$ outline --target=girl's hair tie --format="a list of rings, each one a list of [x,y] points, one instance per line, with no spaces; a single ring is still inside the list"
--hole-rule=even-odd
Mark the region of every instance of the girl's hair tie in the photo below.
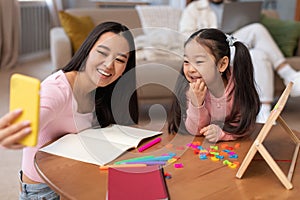
[[[235,41],[236,41],[236,38],[233,37],[233,35],[225,34],[227,38],[226,41],[228,42],[229,46],[233,46]]]

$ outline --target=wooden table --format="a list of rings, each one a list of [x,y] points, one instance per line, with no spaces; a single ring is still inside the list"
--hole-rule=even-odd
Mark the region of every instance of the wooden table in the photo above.
[[[191,148],[185,148],[187,144],[193,140],[203,142],[203,137],[193,137],[189,135],[185,135],[177,134],[176,136],[165,133],[162,136],[162,142],[147,150],[143,153],[139,153],[135,150],[121,156],[116,160],[121,160],[133,157],[156,154],[164,152],[175,152],[181,158],[177,162],[182,162],[185,168],[177,169],[172,165],[165,166],[164,170],[172,175],[172,178],[166,180],[171,200],[193,199],[197,200],[202,199],[292,199],[298,199],[300,192],[300,166],[297,164],[292,181],[294,188],[288,191],[281,183],[258,152],[241,179],[236,178],[237,169],[232,169],[227,166],[223,165],[221,161],[215,162],[211,160],[200,160],[199,156],[195,155]],[[107,171],[100,171],[97,165],[90,164],[49,154],[44,152],[37,152],[35,159],[35,164],[37,169],[41,176],[51,188],[61,195],[62,199],[80,199],[85,200],[106,199],[107,177]],[[288,135],[283,131],[281,127],[276,125],[272,129],[265,141],[264,144],[268,150],[284,172],[287,174],[295,145]],[[258,125],[252,136],[247,138],[232,142],[222,142],[217,144],[219,147],[224,143],[233,146],[239,142],[241,147],[235,150],[239,157],[237,160],[241,163],[262,125]],[[297,136],[300,135],[297,131]],[[300,158],[298,156],[298,163]]]

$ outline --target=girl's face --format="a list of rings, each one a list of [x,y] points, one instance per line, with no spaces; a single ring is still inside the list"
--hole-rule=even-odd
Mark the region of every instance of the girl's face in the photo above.
[[[86,64],[86,70],[88,74],[91,79],[92,83],[96,85],[96,87],[104,87],[110,84],[120,77],[124,71],[126,67],[129,56],[129,45],[126,39],[120,35],[112,32],[108,32],[101,35],[98,40],[94,45],[89,54]]]
[[[211,84],[216,80],[221,77],[218,69],[215,63],[215,59],[211,53],[210,53],[209,49],[201,45],[197,42],[194,40],[192,40],[186,44],[184,51],[184,64],[183,69],[185,76],[189,82],[196,82],[197,79],[200,79],[205,82],[208,87]]]

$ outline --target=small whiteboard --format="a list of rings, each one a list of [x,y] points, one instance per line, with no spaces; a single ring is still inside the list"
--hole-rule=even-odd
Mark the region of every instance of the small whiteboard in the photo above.
[[[264,126],[262,128],[249,150],[240,167],[236,175],[237,178],[241,178],[255,155],[257,151],[258,151],[282,183],[288,190],[293,188],[291,181],[296,163],[297,158],[299,150],[300,141],[293,131],[289,128],[287,124],[280,115],[285,106],[286,103],[293,85],[291,81],[286,87],[284,91],[280,97],[277,103],[274,107]],[[272,157],[264,146],[263,143],[264,140],[269,133],[275,121],[280,125],[291,138],[295,143],[296,145],[293,157],[288,174],[289,175],[285,175],[281,169]]]

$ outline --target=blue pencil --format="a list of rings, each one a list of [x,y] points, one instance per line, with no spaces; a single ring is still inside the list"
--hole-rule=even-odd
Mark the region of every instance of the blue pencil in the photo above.
[[[125,162],[134,161],[145,160],[146,158],[146,160],[150,158],[154,158],[154,156],[144,156],[142,157],[138,157],[130,159],[123,160],[115,162],[114,164],[124,164]]]
[[[136,161],[140,162],[153,161],[166,161],[172,158],[174,156],[160,156],[156,157],[143,157],[145,158],[140,157],[139,159],[132,159],[121,161],[120,161],[114,164],[123,164],[129,162]]]

